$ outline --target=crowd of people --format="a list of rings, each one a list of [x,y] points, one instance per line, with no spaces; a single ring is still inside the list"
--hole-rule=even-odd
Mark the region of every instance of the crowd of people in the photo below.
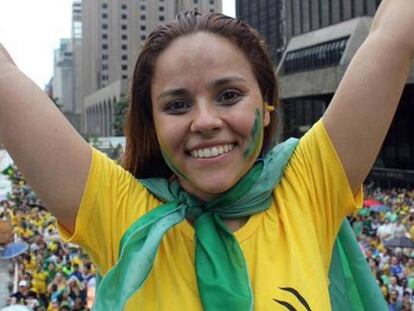
[[[7,304],[12,305],[18,304],[27,306],[33,310],[60,310],[89,310],[93,302],[95,290],[95,272],[93,266],[88,258],[78,246],[61,242],[59,237],[55,218],[45,209],[42,203],[27,184],[22,176],[15,167],[11,166],[2,172],[8,175],[13,185],[12,191],[5,200],[0,201],[0,219],[7,219],[12,223],[18,240],[22,240],[28,244],[28,249],[25,253],[14,259],[15,265],[10,265],[17,268],[17,274],[13,267],[10,271],[10,282],[9,286],[10,296]]]
[[[13,225],[18,239],[25,241],[29,246],[28,251],[14,260],[18,269],[16,281],[14,271],[10,271],[12,277],[9,286],[11,292],[8,304],[23,304],[35,310],[89,310],[93,302],[95,291],[95,271],[87,255],[78,247],[72,244],[63,243],[59,238],[55,218],[47,211],[16,168],[11,166],[6,172],[13,184],[13,189],[6,200],[0,201],[0,218],[9,219]],[[406,238],[414,241],[414,190],[398,189],[387,190],[371,187],[365,187],[365,206],[349,218],[362,250],[391,310],[414,310],[414,248],[387,247],[387,242],[396,238]],[[18,282],[17,290],[13,292],[13,282]]]
[[[365,196],[364,207],[352,216],[350,220],[362,250],[389,306],[389,310],[414,310],[414,247],[414,243],[410,242],[414,239],[414,190],[394,189],[387,190],[371,187],[365,187]]]

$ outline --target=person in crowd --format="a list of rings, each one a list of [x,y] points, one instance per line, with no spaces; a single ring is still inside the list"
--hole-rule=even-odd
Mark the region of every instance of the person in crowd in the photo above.
[[[15,304],[25,304],[26,300],[29,296],[29,292],[30,288],[29,282],[26,280],[20,280],[18,286],[18,290],[10,296],[11,297]]]
[[[402,309],[402,301],[400,300],[398,291],[393,289],[393,290],[390,291],[389,299],[388,301],[389,311],[401,311]]]
[[[382,242],[391,238],[392,238],[392,225],[389,219],[390,218],[385,218],[385,219],[384,223],[379,226],[377,230],[377,235],[381,240]]]
[[[179,15],[176,21],[156,28],[148,37],[135,66],[125,133],[127,144],[122,168],[86,143],[73,129],[45,94],[20,72],[4,49],[0,50],[0,139],[41,199],[57,218],[60,231],[65,240],[81,245],[89,254],[103,278],[98,288],[96,310],[223,310],[269,310],[295,303],[306,309],[328,310],[331,304],[327,281],[334,242],[345,217],[362,205],[361,185],[373,164],[395,113],[414,54],[414,2],[403,0],[383,0],[375,17],[370,34],[353,59],[325,114],[300,140],[290,140],[275,146],[278,134],[278,95],[273,67],[264,44],[257,32],[243,22],[217,13],[203,14],[193,11]],[[27,237],[33,234],[28,226],[24,233]]]
[[[405,237],[407,233],[407,230],[405,226],[402,222],[402,221],[401,217],[398,217],[395,222],[395,223],[392,224],[392,237],[395,238]]]

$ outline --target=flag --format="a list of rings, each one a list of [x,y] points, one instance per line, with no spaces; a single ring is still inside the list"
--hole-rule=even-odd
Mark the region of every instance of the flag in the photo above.
[[[5,175],[10,176],[13,174],[14,170],[12,165],[10,163],[10,165],[6,167],[6,168],[1,171],[1,174]]]
[[[329,287],[332,310],[337,311],[347,310],[352,311],[389,311],[382,293],[375,279],[359,246],[349,222],[345,220],[337,236],[331,261],[329,275],[330,283]]]

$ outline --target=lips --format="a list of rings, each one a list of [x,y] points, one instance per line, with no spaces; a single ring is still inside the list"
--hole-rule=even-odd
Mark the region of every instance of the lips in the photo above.
[[[213,158],[221,155],[231,151],[234,148],[235,144],[222,144],[224,145],[211,146],[213,147],[195,149],[190,152],[190,155],[194,158]]]

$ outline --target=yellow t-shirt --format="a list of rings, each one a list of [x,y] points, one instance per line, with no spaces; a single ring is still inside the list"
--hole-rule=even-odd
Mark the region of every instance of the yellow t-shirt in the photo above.
[[[354,197],[347,180],[344,170],[320,120],[301,140],[287,166],[280,184],[274,191],[273,203],[267,211],[251,216],[245,225],[234,233],[239,242],[247,263],[254,295],[254,310],[285,310],[281,303],[288,303],[298,310],[305,310],[302,298],[314,310],[330,310],[328,286],[328,272],[334,240],[345,215],[362,205],[362,190]],[[70,233],[60,226],[60,231],[65,240],[81,245],[91,257],[102,276],[116,263],[120,239],[123,234],[136,219],[160,204],[133,176],[98,151],[94,150],[92,163],[77,218],[75,232]],[[167,232],[162,241],[152,270],[142,289],[129,300],[126,310],[193,310],[202,310],[197,287],[194,266],[194,231],[189,222],[184,221]]]
[[[46,294],[47,290],[47,281],[48,273],[44,271],[34,271],[32,275],[32,284],[33,288],[37,293],[42,294]]]

